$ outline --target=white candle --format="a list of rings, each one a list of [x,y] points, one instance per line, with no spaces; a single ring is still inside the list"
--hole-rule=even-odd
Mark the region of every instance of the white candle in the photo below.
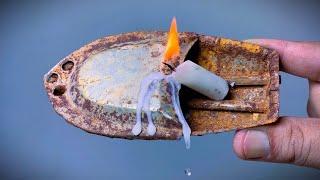
[[[178,66],[172,74],[175,79],[180,83],[206,96],[211,99],[216,100],[223,100],[227,94],[229,90],[229,87],[227,81],[211,72],[196,64],[189,60],[188,60]]]

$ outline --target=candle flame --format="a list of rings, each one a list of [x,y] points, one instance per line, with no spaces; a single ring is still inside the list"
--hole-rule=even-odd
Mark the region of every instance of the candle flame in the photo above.
[[[175,16],[172,20],[170,28],[168,35],[167,45],[166,48],[164,55],[164,62],[167,62],[176,57],[180,55],[180,52],[179,39],[177,27],[176,19]]]

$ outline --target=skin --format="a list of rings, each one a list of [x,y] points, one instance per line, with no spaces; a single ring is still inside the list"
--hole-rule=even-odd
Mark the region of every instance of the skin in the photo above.
[[[307,108],[308,117],[304,118],[296,117],[280,117],[277,123],[253,128],[240,130],[236,132],[233,142],[233,148],[238,157],[245,160],[285,163],[316,168],[320,169],[320,42],[293,42],[280,40],[264,39],[254,39],[246,41],[276,50],[280,53],[280,63],[281,71],[297,76],[308,79],[309,83],[309,96]]]

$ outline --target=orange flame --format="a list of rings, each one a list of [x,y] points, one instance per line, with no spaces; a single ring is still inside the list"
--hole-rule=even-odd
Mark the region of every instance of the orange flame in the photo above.
[[[166,49],[164,55],[164,62],[167,62],[176,57],[180,55],[180,51],[179,40],[177,28],[176,18],[174,17],[172,20],[170,30],[168,34],[168,37]]]

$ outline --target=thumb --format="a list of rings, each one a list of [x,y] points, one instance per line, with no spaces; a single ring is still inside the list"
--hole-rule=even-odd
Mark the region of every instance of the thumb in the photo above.
[[[269,125],[248,129],[244,129],[236,132],[233,143],[233,147],[236,154],[242,159],[249,160],[273,162],[288,163],[303,166],[307,166],[316,168],[320,168],[320,119],[312,118],[281,117],[276,124]]]

